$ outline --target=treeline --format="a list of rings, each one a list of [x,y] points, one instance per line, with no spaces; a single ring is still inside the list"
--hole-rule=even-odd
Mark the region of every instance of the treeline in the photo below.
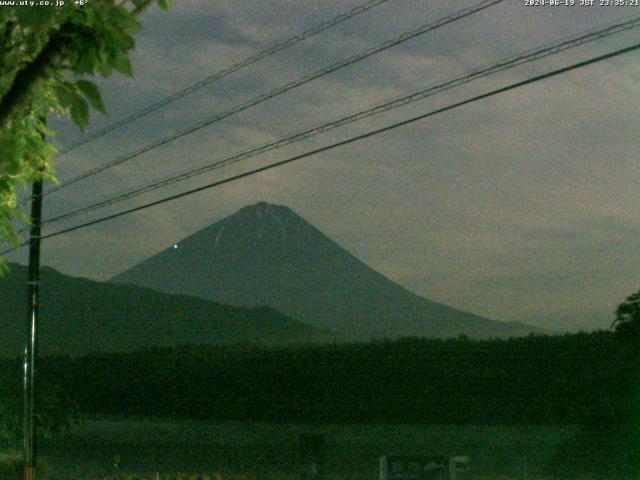
[[[535,336],[506,340],[473,341],[462,338],[453,340],[432,340],[411,338],[362,344],[284,347],[269,347],[252,345],[204,346],[148,350],[127,354],[88,355],[77,359],[49,358],[41,362],[39,372],[46,382],[55,384],[74,400],[80,413],[143,416],[179,416],[220,420],[331,422],[394,422],[504,424],[583,424],[601,416],[611,417],[617,405],[630,403],[637,392],[631,375],[635,367],[632,351],[622,348],[610,332],[560,336]]]

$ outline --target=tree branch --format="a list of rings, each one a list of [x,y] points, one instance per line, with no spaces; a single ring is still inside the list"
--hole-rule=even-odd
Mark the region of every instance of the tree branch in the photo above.
[[[53,34],[47,44],[32,62],[15,75],[11,88],[5,94],[0,102],[0,132],[8,130],[13,122],[22,115],[31,106],[36,90],[45,83],[49,77],[48,70],[61,66],[64,61],[63,52],[70,43],[70,37],[77,27],[68,19],[57,32]],[[154,0],[146,0],[139,4],[131,11],[131,15],[136,16],[142,13]]]
[[[73,24],[68,20],[50,39],[47,44],[30,64],[17,73],[10,88],[5,94],[0,102],[0,132],[8,130],[15,120],[21,116],[26,109],[30,108],[36,90],[48,80],[47,72],[52,68],[63,61],[62,52],[69,42],[68,35],[73,28]]]

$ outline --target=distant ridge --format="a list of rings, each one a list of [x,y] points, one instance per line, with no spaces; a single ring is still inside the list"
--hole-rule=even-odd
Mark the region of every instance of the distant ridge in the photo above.
[[[303,324],[269,307],[261,306],[253,308],[228,306],[185,295],[171,295],[135,286],[111,284],[68,276],[45,266],[42,270],[41,303],[41,320],[39,326],[40,352],[46,354],[80,355],[93,352],[123,352],[152,347],[247,342],[285,343],[322,341],[333,338],[326,333]],[[0,279],[0,357],[15,356],[22,352],[26,335],[26,291],[27,269],[22,265],[10,264],[10,273]]]
[[[409,291],[370,268],[287,207],[261,202],[244,207],[232,215],[205,228],[114,277],[111,281],[123,284],[134,284],[169,293],[185,293],[220,302],[246,306],[269,305],[305,323],[341,334],[343,338],[361,340],[379,337],[417,336],[448,337],[464,334],[475,337],[524,335],[535,329],[521,324],[494,321],[428,300]]]

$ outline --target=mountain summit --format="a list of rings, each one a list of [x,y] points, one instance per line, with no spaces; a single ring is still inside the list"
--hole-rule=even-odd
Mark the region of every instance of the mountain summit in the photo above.
[[[364,339],[383,336],[394,337],[412,335],[436,337],[446,337],[464,334],[475,337],[522,335],[532,330],[524,325],[493,321],[428,300],[409,291],[377,272],[355,257],[287,207],[260,202],[241,209],[234,214],[203,229],[116,276],[110,281],[138,285],[170,293],[188,294],[222,303],[249,306],[269,305],[303,322],[332,331],[341,338]]]

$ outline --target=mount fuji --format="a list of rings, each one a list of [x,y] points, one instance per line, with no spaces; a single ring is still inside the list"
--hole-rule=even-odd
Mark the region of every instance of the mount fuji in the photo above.
[[[287,207],[260,202],[243,208],[230,216],[203,229],[112,278],[112,282],[136,285],[174,294],[187,294],[222,303],[252,307],[268,305],[304,323],[333,332],[339,340],[366,340],[371,338],[408,336],[449,337],[465,334],[471,337],[485,337],[525,335],[535,329],[522,324],[494,321],[429,300],[411,292],[365,264]]]

